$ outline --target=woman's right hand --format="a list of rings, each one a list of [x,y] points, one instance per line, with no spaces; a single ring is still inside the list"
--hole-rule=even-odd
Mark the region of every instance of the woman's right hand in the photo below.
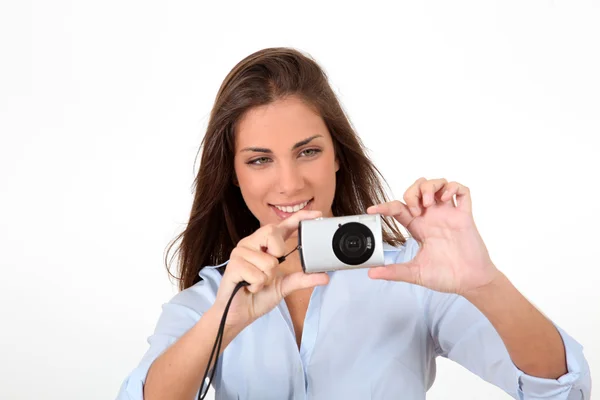
[[[300,211],[295,213],[277,225],[265,225],[249,236],[241,240],[231,254],[219,287],[214,305],[220,312],[224,310],[236,285],[243,280],[250,284],[240,289],[234,297],[229,309],[226,321],[226,327],[234,327],[236,331],[240,331],[255,320],[273,309],[281,300],[294,291],[327,284],[329,280],[327,273],[315,273],[307,274],[301,271],[285,275],[277,268],[279,264],[278,257],[285,255],[285,241],[296,231],[301,220],[316,218],[322,216],[320,211]]]

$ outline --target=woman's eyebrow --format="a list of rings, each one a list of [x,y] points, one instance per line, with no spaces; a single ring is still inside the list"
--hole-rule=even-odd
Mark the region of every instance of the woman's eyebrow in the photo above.
[[[298,148],[309,143],[310,142],[314,139],[322,136],[323,135],[317,134],[298,142],[292,146],[291,150],[297,149]],[[246,151],[265,153],[271,154],[273,153],[271,149],[258,147],[248,147],[241,150],[239,151],[242,152],[248,152]]]

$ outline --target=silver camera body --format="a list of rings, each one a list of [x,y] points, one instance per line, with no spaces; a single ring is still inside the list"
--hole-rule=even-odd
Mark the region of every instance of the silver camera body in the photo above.
[[[301,221],[298,230],[298,239],[301,264],[305,273],[325,272],[338,270],[364,268],[384,265],[384,257],[381,218],[379,214],[323,218]]]

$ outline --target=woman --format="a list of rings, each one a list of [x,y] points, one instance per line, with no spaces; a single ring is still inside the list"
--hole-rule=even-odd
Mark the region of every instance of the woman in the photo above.
[[[194,202],[188,226],[180,236],[180,292],[164,307],[146,355],[122,385],[118,399],[189,399],[198,394],[224,310],[237,282],[250,283],[236,294],[228,313],[214,383],[217,399],[422,399],[434,380],[436,356],[448,357],[516,398],[587,399],[590,395],[590,373],[580,345],[535,309],[494,265],[472,219],[470,190],[462,184],[441,179],[419,179],[405,191],[403,201],[387,201],[380,178],[331,89],[323,70],[310,58],[293,49],[270,48],[248,56],[229,73],[218,92],[205,137]],[[385,266],[314,274],[303,274],[296,247],[298,222],[305,219],[366,213],[384,215]],[[406,227],[411,237],[403,238],[394,221]],[[281,265],[277,258],[292,252]]]

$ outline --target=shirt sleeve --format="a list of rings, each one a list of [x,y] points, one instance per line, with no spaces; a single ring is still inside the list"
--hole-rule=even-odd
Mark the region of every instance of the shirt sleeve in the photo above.
[[[591,378],[589,366],[583,354],[583,347],[563,330],[555,324],[565,347],[568,373],[556,379],[548,379],[531,376],[518,369],[512,360],[501,338],[491,323],[478,309],[462,296],[437,292],[425,288],[424,303],[425,317],[437,355],[453,360],[486,381],[499,387],[515,399],[576,400],[586,400],[591,398]],[[418,250],[418,243],[411,238],[407,245],[406,260],[412,259]]]
[[[430,291],[426,298],[425,313],[437,354],[457,362],[486,381],[499,387],[516,399],[588,400],[591,395],[591,383],[589,367],[583,353],[583,347],[562,329],[555,325],[562,338],[566,353],[567,367],[568,372],[557,379],[548,379],[531,376],[518,369],[512,360],[501,338],[493,326],[482,313],[462,296],[437,293]]]
[[[117,396],[116,400],[144,400],[143,390],[146,377],[152,363],[178,339],[197,323],[203,314],[211,305],[215,298],[206,294],[212,291],[208,282],[204,280],[191,287],[179,293],[171,300],[162,306],[162,311],[153,334],[147,339],[149,347],[139,363],[131,372],[122,383]]]

